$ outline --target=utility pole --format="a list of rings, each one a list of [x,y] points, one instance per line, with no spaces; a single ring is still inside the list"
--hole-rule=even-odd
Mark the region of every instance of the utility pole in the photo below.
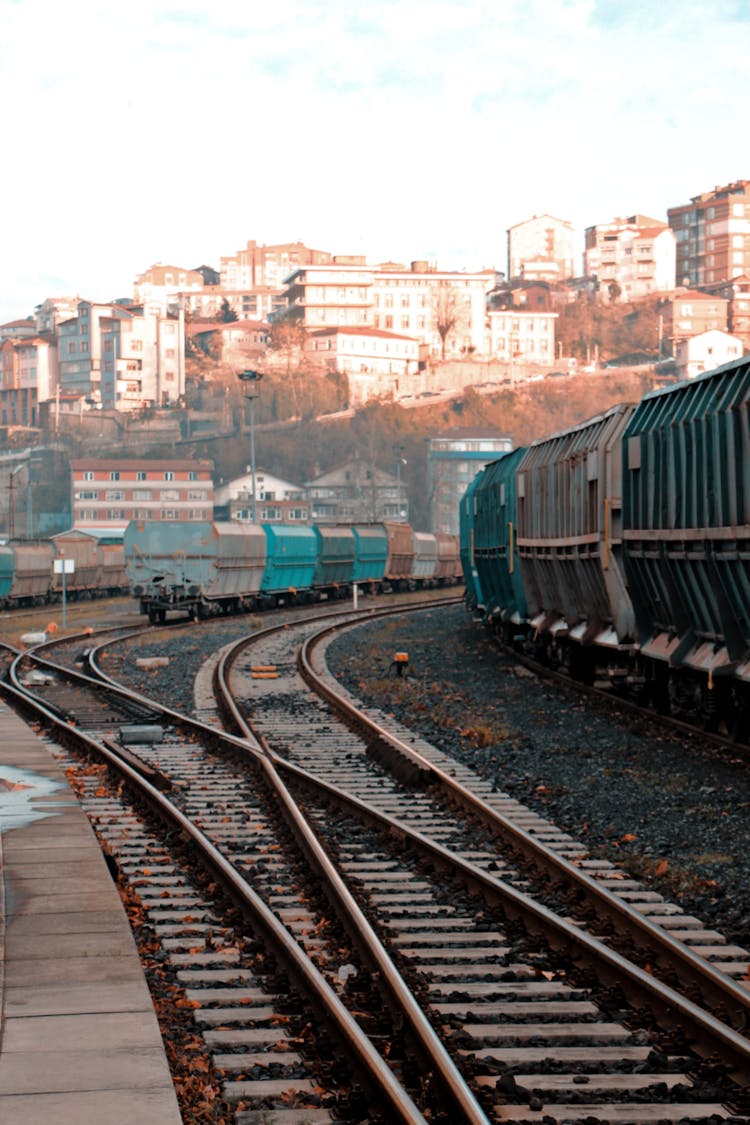
[[[259,394],[259,385],[264,374],[248,369],[237,373],[237,377],[246,388],[243,393],[250,405],[249,414],[250,451],[251,483],[251,523],[256,524],[256,485],[255,462],[254,423],[254,402]]]

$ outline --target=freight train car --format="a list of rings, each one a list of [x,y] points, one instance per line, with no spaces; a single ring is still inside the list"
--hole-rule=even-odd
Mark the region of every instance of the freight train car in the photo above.
[[[52,573],[55,550],[50,540],[37,540],[31,541],[11,540],[0,547],[0,605],[5,608],[48,604],[52,599]]]
[[[635,611],[643,668],[649,690],[660,708],[699,709],[708,722],[731,713],[735,725],[747,725],[750,702],[750,361],[747,357],[696,379],[646,396],[635,410],[625,435],[623,507],[626,576]]]
[[[498,630],[509,618],[517,622],[513,640],[588,680],[606,675],[620,690],[629,687],[664,710],[675,709],[746,734],[750,731],[750,356],[697,378],[647,395],[639,404],[621,406],[492,464],[474,481],[461,504],[461,553],[470,607],[482,611],[487,624]]]

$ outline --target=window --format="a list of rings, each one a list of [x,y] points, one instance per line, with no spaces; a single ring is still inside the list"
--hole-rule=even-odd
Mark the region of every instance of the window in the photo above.
[[[179,501],[180,497],[178,490],[173,489],[165,490],[160,491],[160,499],[164,501],[173,502]]]
[[[199,480],[199,474],[196,470],[192,470],[188,472],[188,481],[195,481]]]
[[[114,471],[110,471],[109,476],[110,481],[120,481],[120,472],[116,470]]]
[[[175,480],[173,471],[164,471],[164,481],[171,481]]]
[[[171,509],[165,509],[161,511],[161,516],[162,520],[174,520],[177,518],[175,510]]]
[[[98,492],[94,490],[85,490],[80,492],[79,491],[77,498],[80,500],[85,500],[89,501],[98,499]]]
[[[95,479],[93,471],[84,471],[83,476],[84,481],[92,481]]]
[[[409,329],[410,325],[410,319],[407,315],[401,318],[400,324],[402,329]]]
[[[137,502],[152,501],[152,491],[149,489],[136,489],[133,493],[133,500]]]
[[[192,490],[188,491],[187,498],[190,501],[206,501],[206,493],[201,490]]]
[[[109,490],[106,492],[105,499],[108,501],[123,501],[125,497],[123,490]]]
[[[143,341],[136,339],[132,339],[130,343],[131,350],[136,351],[143,351]]]
[[[143,470],[138,470],[136,473],[136,481],[147,481],[147,472]]]
[[[393,316],[385,316],[385,329],[393,329]]]
[[[124,511],[121,509],[108,509],[106,518],[111,521],[122,521],[125,517]]]

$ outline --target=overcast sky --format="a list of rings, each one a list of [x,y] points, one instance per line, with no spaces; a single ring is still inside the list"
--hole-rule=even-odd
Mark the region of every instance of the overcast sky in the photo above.
[[[77,294],[97,301],[132,295],[133,279],[156,261],[191,268],[237,252],[251,238],[265,244],[296,240],[333,253],[365,253],[369,262],[429,258],[444,268],[506,267],[508,227],[537,213],[571,220],[582,238],[584,227],[635,211],[666,220],[666,210],[707,189],[750,175],[750,0],[274,0],[128,0],[0,0],[0,89],[2,153],[0,229],[0,322],[28,314],[48,296]]]

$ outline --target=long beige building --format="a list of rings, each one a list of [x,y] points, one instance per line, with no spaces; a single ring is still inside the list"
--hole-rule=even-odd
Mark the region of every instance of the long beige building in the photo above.
[[[660,292],[672,291],[675,284],[675,235],[665,223],[643,215],[636,214],[626,218],[619,218],[587,228],[585,234],[584,269],[586,276],[596,278],[601,299],[620,299],[628,301]]]

